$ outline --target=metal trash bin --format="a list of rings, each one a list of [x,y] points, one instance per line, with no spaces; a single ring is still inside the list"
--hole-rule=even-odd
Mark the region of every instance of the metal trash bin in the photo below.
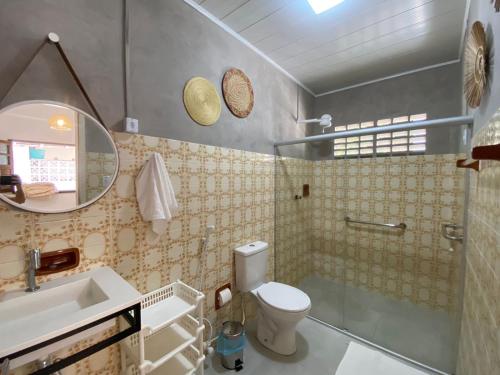
[[[242,323],[235,321],[228,321],[223,324],[222,329],[217,341],[217,346],[216,350],[219,354],[221,358],[221,362],[224,367],[228,369],[234,369],[239,372],[243,367],[243,353],[246,342],[245,333]]]

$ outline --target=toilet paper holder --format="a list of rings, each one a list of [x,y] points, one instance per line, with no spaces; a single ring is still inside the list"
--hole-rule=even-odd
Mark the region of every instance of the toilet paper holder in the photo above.
[[[219,302],[219,295],[221,291],[225,289],[229,289],[231,292],[231,283],[227,283],[215,290],[215,310],[217,310],[221,308],[222,306]]]

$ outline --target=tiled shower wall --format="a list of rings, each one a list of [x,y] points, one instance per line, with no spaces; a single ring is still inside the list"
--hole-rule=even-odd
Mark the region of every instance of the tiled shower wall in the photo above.
[[[390,297],[406,300],[435,309],[457,312],[461,258],[459,250],[450,253],[449,249],[457,246],[441,236],[440,227],[442,223],[463,223],[464,173],[454,165],[461,155],[450,154],[318,161],[310,161],[281,157],[277,158],[276,251],[276,277],[280,281],[297,286],[305,277],[313,275],[381,293]],[[344,218],[347,214],[353,219],[384,223],[407,223],[407,231],[380,229],[368,226],[351,224],[346,226]],[[311,197],[294,200],[295,195],[300,195],[304,183],[310,184]]]
[[[276,161],[276,265],[275,270],[277,281],[296,286],[311,273],[311,230],[312,208],[311,197],[303,197],[303,184],[311,184],[313,161],[277,156]]]
[[[115,159],[113,153],[86,152],[86,179],[85,194],[86,198],[84,201],[92,200],[100,194],[105,188],[105,179],[107,176],[110,180],[113,175],[115,170]]]
[[[441,223],[463,223],[464,173],[454,165],[459,155],[439,155],[366,158],[314,162],[312,195],[313,199],[312,242],[312,273],[320,277],[345,282],[349,285],[375,291],[396,299],[403,299],[436,309],[456,311],[459,288],[460,255],[458,251],[450,252],[451,242],[441,237]],[[381,228],[357,224],[346,224],[343,218],[347,215],[354,219],[377,223],[406,223],[407,227],[405,231]]]
[[[479,173],[471,172],[470,193],[468,212],[468,230],[466,276],[464,298],[464,305],[458,365],[458,375],[488,375],[497,374],[500,367],[500,161],[482,161]],[[473,145],[491,145],[500,143],[500,110],[491,123],[473,137]]]
[[[214,308],[214,292],[217,287],[234,280],[232,248],[250,241],[261,240],[269,242],[270,252],[268,277],[273,279],[274,209],[274,156],[145,136],[113,133],[120,155],[120,171],[116,182],[112,189],[94,205],[72,213],[45,215],[16,211],[4,204],[0,204],[0,292],[25,286],[25,251],[36,246],[46,251],[78,246],[82,260],[79,267],[67,273],[75,273],[106,265],[110,266],[141,292],[150,291],[179,279],[195,287],[199,287],[200,242],[207,224],[215,224],[216,228],[209,243],[206,261],[206,273],[204,291],[206,295],[206,313],[216,324],[233,317],[240,318],[240,295],[236,293],[232,303],[215,313]],[[141,219],[135,197],[134,180],[139,170],[153,151],[163,155],[181,208],[170,222],[166,233],[159,237],[154,235],[148,224]],[[101,374],[118,374],[119,360],[117,347],[113,346],[66,369],[64,373]],[[38,278],[39,282],[64,275],[60,273]],[[247,310],[251,314],[254,307],[250,303]]]

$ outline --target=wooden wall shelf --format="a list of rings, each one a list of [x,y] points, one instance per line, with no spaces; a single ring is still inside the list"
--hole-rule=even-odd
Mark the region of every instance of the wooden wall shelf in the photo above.
[[[472,159],[479,160],[493,160],[500,161],[500,144],[495,144],[497,145],[492,145],[480,146],[474,147],[472,151]]]
[[[472,159],[459,159],[456,164],[457,168],[468,168],[479,172],[480,166],[480,160],[493,160],[500,161],[500,143],[495,145],[491,145],[481,146],[474,147],[472,151]]]
[[[43,253],[41,255],[41,266],[36,272],[37,276],[50,274],[65,271],[70,269],[75,268],[79,265],[80,257],[78,248],[69,248],[65,249]]]

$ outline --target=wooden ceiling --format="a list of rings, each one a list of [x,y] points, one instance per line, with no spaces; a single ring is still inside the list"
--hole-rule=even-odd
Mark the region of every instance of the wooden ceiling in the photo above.
[[[347,0],[326,12],[316,15],[306,0],[194,0],[200,5],[257,48],[314,92],[318,94],[405,72],[459,59],[467,0]]]

